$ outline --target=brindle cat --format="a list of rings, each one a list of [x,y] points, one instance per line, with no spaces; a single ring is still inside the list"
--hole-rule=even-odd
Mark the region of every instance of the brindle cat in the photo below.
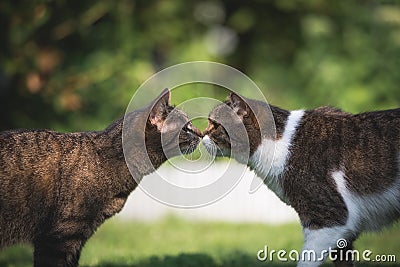
[[[232,92],[227,102],[215,107],[209,116],[209,126],[204,132],[203,143],[211,153],[218,152],[217,156],[230,156],[235,147],[238,154],[232,155],[240,162],[249,166],[265,183],[280,199],[297,210],[304,232],[304,242],[303,251],[312,250],[316,253],[317,261],[302,260],[297,266],[318,266],[326,258],[329,248],[333,249],[340,248],[344,243],[336,244],[339,239],[346,239],[349,245],[341,251],[352,249],[352,242],[364,231],[377,230],[399,219],[400,215],[400,109],[364,113],[355,115],[343,112],[337,109],[325,107],[307,111],[287,111],[267,104],[263,102],[244,98]],[[335,265],[352,265],[351,256],[336,259]],[[240,137],[239,131],[227,131],[226,129],[238,129],[244,125],[245,131]],[[273,125],[274,120],[276,125],[276,134],[269,130]],[[249,145],[248,152],[242,147],[247,141]],[[273,119],[269,114],[271,108]]]
[[[122,138],[123,119],[119,119],[102,132],[60,133],[47,130],[15,130],[0,133],[0,248],[20,242],[31,242],[34,246],[34,266],[77,266],[82,248],[98,227],[108,218],[119,212],[123,207],[129,194],[135,189],[139,180],[160,166],[166,159],[161,142],[161,133],[172,136],[178,136],[179,148],[173,147],[169,149],[176,151],[192,152],[199,142],[200,131],[194,128],[185,114],[169,105],[169,92],[167,88],[155,101],[146,108],[130,113],[127,118],[133,127],[129,131],[135,136],[145,135],[146,149],[142,149],[134,143],[130,148],[135,154],[128,157],[134,179],[129,171],[123,155]],[[144,159],[148,156],[151,161],[150,167]]]

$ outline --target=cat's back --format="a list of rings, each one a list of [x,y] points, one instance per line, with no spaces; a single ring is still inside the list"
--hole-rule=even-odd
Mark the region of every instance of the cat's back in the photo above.
[[[343,122],[343,132],[346,143],[350,146],[353,145],[357,145],[361,148],[368,149],[373,154],[373,150],[378,151],[382,149],[393,150],[396,154],[395,150],[400,154],[400,108],[396,109],[376,111],[357,114],[351,116]]]
[[[9,179],[13,179],[13,181],[27,181],[27,179],[34,179],[35,184],[41,183],[45,186],[50,186],[53,181],[57,178],[61,178],[62,175],[69,170],[77,169],[78,165],[82,164],[82,161],[97,161],[94,157],[91,133],[61,133],[49,130],[14,130],[0,133],[0,179],[4,180]]]
[[[379,172],[385,173],[385,177],[390,177],[389,180],[395,179],[396,166],[399,166],[400,148],[400,109],[385,110],[354,114],[348,113],[332,107],[323,107],[307,111],[297,129],[297,132],[293,142],[292,152],[292,157],[297,157],[300,163],[305,158],[311,162],[315,162],[316,167],[321,162],[325,162],[326,168],[330,170],[340,169],[342,166],[355,172],[360,173],[362,177],[376,177]]]
[[[63,134],[47,130],[20,130],[15,130],[0,132],[0,174],[5,173],[12,174],[17,171],[22,171],[26,168],[32,169],[41,162],[45,164],[59,160],[62,153],[67,147],[68,141],[67,143]]]
[[[400,108],[396,109],[376,111],[354,114],[348,113],[336,108],[330,107],[322,107],[309,111],[304,122],[312,129],[314,129],[313,134],[318,135],[321,133],[331,133],[324,136],[329,139],[330,136],[342,136],[340,138],[343,142],[362,141],[373,143],[377,141],[384,141],[399,145],[400,139]]]
[[[400,108],[395,109],[385,110],[378,111],[368,112],[357,114],[353,116],[355,122],[361,126],[367,131],[376,132],[382,132],[395,137],[400,140]]]
[[[20,153],[19,156],[26,157],[31,157],[38,160],[44,157],[51,159],[52,158],[57,158],[68,152],[72,149],[85,146],[90,140],[91,133],[77,132],[79,133],[62,133],[50,130],[30,130],[18,129],[8,131],[0,132],[0,157],[4,157]]]

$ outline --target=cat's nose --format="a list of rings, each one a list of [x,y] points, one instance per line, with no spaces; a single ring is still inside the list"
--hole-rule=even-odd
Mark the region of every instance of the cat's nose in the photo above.
[[[202,132],[202,136],[203,140],[206,136],[208,136],[209,131],[210,133],[208,126],[207,129],[203,130]]]

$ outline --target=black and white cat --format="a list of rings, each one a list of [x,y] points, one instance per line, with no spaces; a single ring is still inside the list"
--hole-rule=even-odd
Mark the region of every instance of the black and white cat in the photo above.
[[[218,151],[217,156],[232,156],[240,162],[249,166],[281,200],[295,209],[298,214],[303,227],[304,237],[303,251],[312,250],[318,255],[325,255],[322,259],[300,261],[297,266],[318,266],[326,259],[328,250],[337,248],[337,240],[346,239],[349,245],[343,251],[351,249],[353,241],[364,231],[378,230],[400,218],[400,109],[364,113],[355,115],[330,107],[323,107],[312,110],[287,111],[260,101],[247,99],[232,92],[226,102],[215,107],[209,116],[209,125],[203,133],[203,143],[210,153]],[[352,260],[340,259],[334,262],[336,266],[353,266]],[[225,130],[244,127],[246,134]],[[269,131],[274,121],[276,126],[276,134]],[[245,143],[249,144],[248,150],[240,148]],[[235,148],[238,153],[230,155]],[[270,115],[272,110],[273,121]]]

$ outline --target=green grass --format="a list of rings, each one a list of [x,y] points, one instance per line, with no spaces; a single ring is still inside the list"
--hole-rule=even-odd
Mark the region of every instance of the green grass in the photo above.
[[[301,250],[302,242],[302,233],[299,224],[289,224],[276,226],[261,224],[239,224],[212,222],[213,223],[187,221],[173,217],[169,217],[160,221],[152,223],[112,220],[107,221],[89,241],[83,250],[80,262],[80,266],[115,267],[170,267],[174,266],[193,267],[207,266],[211,267],[280,266],[295,266],[293,262],[284,264],[276,262],[272,263],[260,262],[256,259],[256,253],[266,245],[271,249]],[[356,248],[361,251],[367,249],[372,250],[376,254],[396,254],[398,263],[400,259],[400,223],[380,233],[363,235],[356,243]],[[4,250],[0,254],[0,266],[8,266],[23,267],[32,265],[32,248],[28,246],[15,246]],[[377,266],[373,264],[361,263],[357,266]]]

